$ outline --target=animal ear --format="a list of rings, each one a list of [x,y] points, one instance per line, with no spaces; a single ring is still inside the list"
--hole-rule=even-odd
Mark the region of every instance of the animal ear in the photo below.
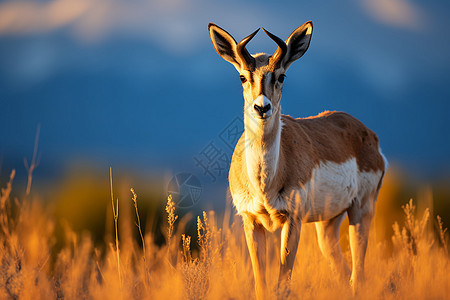
[[[211,22],[208,26],[210,37],[214,47],[218,54],[225,60],[234,65],[237,70],[239,70],[241,66],[239,57],[237,53],[237,44],[233,37],[226,31],[218,26],[212,23]]]
[[[312,34],[313,26],[312,21],[309,21],[304,24],[293,31],[286,41],[287,49],[287,53],[282,62],[284,69],[287,70],[291,63],[303,56],[307,50],[309,46]]]

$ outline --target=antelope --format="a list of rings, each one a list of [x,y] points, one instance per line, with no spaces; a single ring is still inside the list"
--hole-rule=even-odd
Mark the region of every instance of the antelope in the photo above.
[[[240,75],[245,103],[244,108],[244,131],[234,150],[229,173],[229,185],[234,207],[243,220],[244,231],[253,269],[256,296],[263,299],[266,294],[265,268],[266,264],[266,231],[272,232],[281,228],[280,265],[278,287],[289,283],[299,242],[302,223],[314,222],[321,251],[340,278],[348,280],[354,291],[364,280],[364,263],[370,225],[375,212],[375,204],[385,171],[387,162],[380,149],[377,135],[358,120],[347,113],[326,111],[313,117],[297,118],[281,114],[280,102],[285,74],[292,63],[304,55],[309,46],[313,28],[312,22],[308,21],[293,31],[285,42],[267,30],[262,30],[279,46],[273,55],[262,53],[251,55],[245,47],[259,29],[237,43],[227,31],[212,23],[208,26],[210,37],[217,53],[236,68]],[[339,228],[346,215],[349,219],[349,237],[352,259],[352,270],[346,265],[339,243]]]

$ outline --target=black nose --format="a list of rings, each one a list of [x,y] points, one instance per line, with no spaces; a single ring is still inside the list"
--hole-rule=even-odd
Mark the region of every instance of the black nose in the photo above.
[[[255,104],[254,107],[254,108],[262,118],[263,114],[270,110],[271,106],[270,104],[265,105],[267,106],[262,107]]]

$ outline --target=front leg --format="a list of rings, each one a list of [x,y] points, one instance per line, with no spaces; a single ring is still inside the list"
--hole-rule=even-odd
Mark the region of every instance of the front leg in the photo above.
[[[282,225],[281,236],[281,245],[280,249],[281,253],[280,258],[281,256],[280,270],[278,284],[278,288],[288,288],[288,286],[292,272],[293,267],[299,242],[301,229],[301,221],[294,218],[290,218]]]
[[[264,227],[260,224],[256,223],[253,217],[247,215],[243,215],[244,228],[246,240],[250,255],[252,264],[255,282],[255,287],[256,295],[257,299],[264,299],[266,295],[266,283],[265,279],[266,261],[266,242],[265,231]]]

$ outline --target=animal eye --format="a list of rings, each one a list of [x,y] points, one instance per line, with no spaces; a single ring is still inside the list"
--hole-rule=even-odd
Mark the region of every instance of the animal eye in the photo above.
[[[245,76],[241,75],[240,74],[240,79],[242,83],[244,83],[248,80],[246,80]]]
[[[286,76],[285,74],[281,74],[278,79],[279,82],[282,83],[283,83]]]

